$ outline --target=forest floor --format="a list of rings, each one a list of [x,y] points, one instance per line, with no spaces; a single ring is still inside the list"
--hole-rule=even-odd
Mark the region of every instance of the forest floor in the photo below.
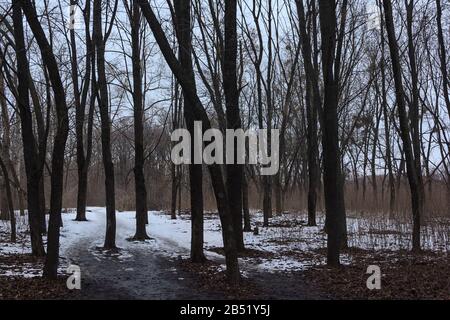
[[[120,249],[116,252],[106,252],[101,249],[105,225],[105,208],[89,208],[88,222],[74,222],[75,213],[69,212],[63,215],[64,225],[61,232],[61,260],[59,272],[62,276],[58,281],[49,283],[40,278],[43,260],[31,258],[25,217],[18,217],[19,240],[16,244],[8,243],[8,223],[0,221],[0,299],[169,299],[422,299],[450,299],[449,223],[444,220],[437,220],[425,227],[422,232],[425,252],[415,256],[409,252],[410,244],[410,224],[373,217],[357,215],[348,217],[349,249],[344,250],[341,259],[343,266],[338,269],[331,269],[326,266],[326,235],[323,231],[323,217],[319,215],[317,227],[307,227],[302,214],[288,213],[272,218],[270,228],[263,228],[261,212],[252,212],[252,225],[258,227],[259,234],[245,233],[246,251],[241,254],[240,261],[243,282],[239,289],[229,288],[225,282],[223,253],[220,223],[216,213],[205,213],[205,252],[208,262],[203,265],[189,263],[190,223],[189,214],[181,214],[176,221],[163,212],[151,212],[147,230],[152,239],[145,242],[135,242],[127,240],[133,235],[135,227],[134,212],[117,212],[117,244]],[[68,291],[65,283],[67,267],[73,263],[81,268],[82,290]],[[366,272],[369,265],[378,265],[382,271],[381,290],[367,290],[366,281],[369,276]]]

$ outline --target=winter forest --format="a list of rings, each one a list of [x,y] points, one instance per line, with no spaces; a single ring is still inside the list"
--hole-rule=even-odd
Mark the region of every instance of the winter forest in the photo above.
[[[450,34],[450,1],[444,0],[5,0],[0,2],[0,299],[144,299],[157,300],[258,299],[265,300],[342,299],[450,299]],[[189,137],[182,152],[184,163],[173,161],[181,142],[173,132],[185,132]],[[250,135],[228,137],[230,132],[258,132],[258,147],[253,146]],[[266,174],[269,165],[277,165],[274,174]],[[197,161],[196,145],[204,159]],[[228,161],[210,161],[225,155]]]

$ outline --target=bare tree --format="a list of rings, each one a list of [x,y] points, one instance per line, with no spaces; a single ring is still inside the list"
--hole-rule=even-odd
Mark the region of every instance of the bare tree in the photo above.
[[[51,184],[50,216],[48,232],[47,253],[44,269],[44,277],[56,280],[59,255],[59,239],[61,223],[62,198],[63,192],[64,162],[64,156],[69,127],[68,112],[65,93],[64,89],[58,69],[58,65],[50,45],[40,24],[34,7],[29,0],[23,0],[22,7],[24,13],[39,46],[44,63],[48,72],[54,95],[57,120],[57,126],[53,143]]]
[[[211,124],[207,114],[197,94],[195,86],[181,64],[175,56],[165,35],[163,30],[150,5],[147,0],[139,0],[139,4],[166,61],[184,91],[184,96],[189,100],[193,107],[194,119],[202,122],[203,129],[207,130],[211,128]],[[226,187],[223,178],[220,166],[216,164],[208,166],[210,174],[222,226],[222,230],[225,253],[228,280],[233,284],[238,284],[240,280],[239,266],[237,256],[237,249],[235,240],[232,220]]]
[[[40,183],[42,176],[44,161],[42,153],[44,148],[41,144],[38,152],[38,147],[34,136],[33,129],[32,113],[30,108],[29,91],[30,78],[29,77],[29,65],[25,46],[23,26],[22,1],[18,1],[14,3],[12,13],[13,18],[15,46],[17,61],[17,76],[18,80],[17,93],[16,97],[20,115],[23,146],[23,150],[27,180],[27,195],[28,213],[32,250],[32,254],[36,256],[44,256],[45,252],[42,239],[40,222],[41,210],[39,199],[39,193]]]
[[[93,44],[90,34],[90,24],[91,10],[90,1],[86,1],[84,11],[85,29],[86,37],[85,70],[83,76],[82,87],[80,91],[79,82],[79,72],[77,50],[77,41],[74,28],[70,28],[71,62],[74,101],[76,116],[75,125],[76,137],[78,180],[77,203],[77,215],[75,220],[80,221],[86,221],[86,211],[88,174],[92,152],[92,131],[95,101],[95,96],[90,96],[90,105],[88,115],[88,122],[87,135],[85,136],[85,125],[87,98],[89,93],[89,88],[91,84],[91,72],[93,60],[92,52]],[[77,0],[71,0],[71,6],[77,6]],[[85,149],[85,139],[87,144]]]
[[[93,39],[95,46],[97,73],[98,74],[96,83],[97,89],[97,98],[99,105],[101,121],[101,131],[102,153],[105,176],[106,210],[106,231],[104,249],[116,249],[115,239],[116,237],[115,187],[114,166],[112,159],[111,142],[111,121],[109,113],[109,104],[108,91],[105,67],[105,45],[111,29],[108,29],[107,33],[103,36],[102,9],[102,0],[95,0],[93,7]],[[112,19],[113,21],[117,8],[117,0]]]
[[[296,0],[302,49],[302,54],[304,63],[305,75],[307,80],[305,100],[308,126],[308,132],[307,136],[308,146],[308,173],[309,177],[308,190],[308,225],[312,226],[316,226],[316,214],[317,192],[320,176],[318,161],[318,113],[321,107],[322,101],[319,88],[318,75],[318,70],[315,70],[313,62],[310,34],[307,31],[306,17],[303,2],[302,0]],[[315,1],[312,1],[313,8],[315,8]],[[315,9],[312,13],[314,19]],[[315,24],[314,20],[311,24]]]
[[[138,240],[145,240],[149,238],[146,232],[146,224],[148,212],[147,205],[147,192],[144,173],[144,163],[145,159],[144,150],[144,108],[143,104],[142,75],[141,40],[140,42],[141,28],[141,15],[140,8],[136,0],[133,0],[129,8],[126,3],[128,15],[131,23],[131,40],[132,52],[133,74],[133,89],[134,133],[135,155],[134,165],[135,187],[136,221],[136,233],[133,239]]]
[[[411,141],[408,119],[404,97],[405,93],[403,86],[402,73],[400,62],[398,46],[396,37],[392,11],[392,4],[390,0],[384,0],[383,3],[386,27],[388,38],[391,57],[393,74],[395,83],[397,103],[399,121],[400,125],[400,133],[403,144],[403,151],[405,155],[408,179],[411,192],[411,196],[413,219],[413,250],[417,251],[420,250],[420,218],[422,215],[423,208],[421,204],[420,180],[418,176],[416,164]]]
[[[224,38],[223,77],[223,81],[226,109],[227,129],[240,130],[242,126],[240,117],[238,84],[237,73],[237,23],[236,19],[237,13],[237,4],[236,0],[225,1],[225,16],[224,20],[225,26]],[[235,237],[238,250],[244,250],[242,219],[242,194],[243,166],[237,163],[237,146],[233,138],[233,142],[227,141],[227,145],[231,144],[234,149],[234,164],[228,165],[226,169],[227,177],[227,185],[230,207],[233,223],[233,229],[235,233]],[[269,142],[271,137],[268,137]]]
[[[323,147],[324,185],[326,216],[326,226],[328,235],[327,244],[327,264],[334,266],[340,265],[339,256],[345,230],[345,210],[343,188],[343,180],[341,172],[341,153],[339,148],[338,133],[338,119],[337,110],[338,104],[339,82],[340,46],[336,44],[336,32],[337,28],[336,17],[336,1],[319,0],[320,24],[322,40],[322,62],[324,85],[323,122],[323,134],[322,143]],[[345,20],[346,0],[344,0],[342,16]],[[342,29],[340,35],[344,36]]]
[[[191,163],[189,166],[189,180],[191,208],[191,260],[194,262],[201,262],[205,261],[203,250],[203,181],[202,164],[194,164],[195,150],[191,154]],[[190,1],[175,0],[174,3],[175,13],[177,20],[176,26],[179,45],[179,58],[180,64],[183,68],[186,75],[189,79],[191,85],[195,88],[195,78],[192,61],[192,46],[191,23],[191,6]],[[183,90],[184,115],[187,128],[193,138],[194,136],[194,125],[195,117],[192,103],[188,98],[184,89]],[[194,139],[191,139],[191,150],[194,150]]]

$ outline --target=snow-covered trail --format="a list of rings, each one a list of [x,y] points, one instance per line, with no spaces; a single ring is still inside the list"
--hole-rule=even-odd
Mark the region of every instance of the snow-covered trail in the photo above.
[[[79,298],[86,299],[208,299],[219,298],[216,294],[196,290],[195,279],[189,274],[177,269],[175,260],[168,257],[171,250],[173,255],[185,255],[186,251],[184,247],[179,247],[175,241],[171,241],[166,235],[159,238],[158,234],[163,235],[166,230],[158,230],[158,218],[154,214],[150,214],[150,225],[156,230],[148,230],[154,239],[143,243],[131,242],[126,239],[134,235],[134,213],[125,212],[117,214],[117,246],[121,249],[118,253],[106,254],[99,249],[103,244],[105,225],[105,208],[89,208],[88,222],[79,222],[73,221],[74,215],[70,214],[64,215],[64,228],[62,229],[61,248],[62,263],[79,265],[81,272],[82,288]]]
[[[64,225],[61,235],[61,271],[71,264],[78,265],[81,269],[82,287],[80,299],[169,299],[224,299],[224,293],[200,291],[196,275],[180,269],[178,257],[187,258],[190,252],[190,221],[184,217],[172,220],[161,212],[150,212],[147,233],[153,239],[145,242],[134,242],[126,240],[134,235],[135,227],[135,212],[117,212],[116,217],[117,222],[116,243],[121,250],[117,253],[106,253],[99,249],[103,244],[106,220],[105,215],[105,208],[90,208],[87,214],[88,222],[74,222],[75,214],[64,214]],[[262,268],[260,259],[252,259],[240,258],[240,264],[243,275],[251,280],[259,289],[255,294],[256,299],[309,299],[318,297],[314,290],[305,286],[301,273],[281,272],[274,272],[270,270],[279,265],[284,268],[297,265],[283,258],[276,263],[265,263]],[[220,269],[225,268],[223,256],[210,250],[223,246],[219,223],[215,216],[205,216],[205,254],[207,258],[221,264]],[[250,234],[246,234],[246,242],[256,248],[262,248],[261,239]]]

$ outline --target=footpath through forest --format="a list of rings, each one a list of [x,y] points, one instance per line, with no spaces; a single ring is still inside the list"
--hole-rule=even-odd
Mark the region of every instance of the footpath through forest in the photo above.
[[[168,216],[158,212],[150,212],[148,232],[152,239],[142,243],[127,240],[133,235],[135,219],[132,212],[117,213],[117,238],[118,252],[106,252],[101,250],[105,221],[104,208],[90,208],[88,215],[89,222],[75,222],[69,217],[73,214],[66,214],[61,238],[62,270],[70,264],[74,264],[80,267],[82,288],[76,295],[79,299],[191,299],[195,300],[214,299],[250,298],[263,299],[312,299],[320,297],[311,288],[307,288],[300,273],[286,272],[273,272],[242,261],[245,289],[237,293],[225,289],[220,285],[215,285],[214,281],[221,282],[221,276],[217,277],[217,270],[223,269],[223,256],[212,251],[205,252],[210,262],[205,267],[188,263],[189,243],[185,240],[189,238],[189,221],[185,219],[173,221]],[[202,268],[210,271],[202,275]],[[220,234],[218,229],[214,233]]]

